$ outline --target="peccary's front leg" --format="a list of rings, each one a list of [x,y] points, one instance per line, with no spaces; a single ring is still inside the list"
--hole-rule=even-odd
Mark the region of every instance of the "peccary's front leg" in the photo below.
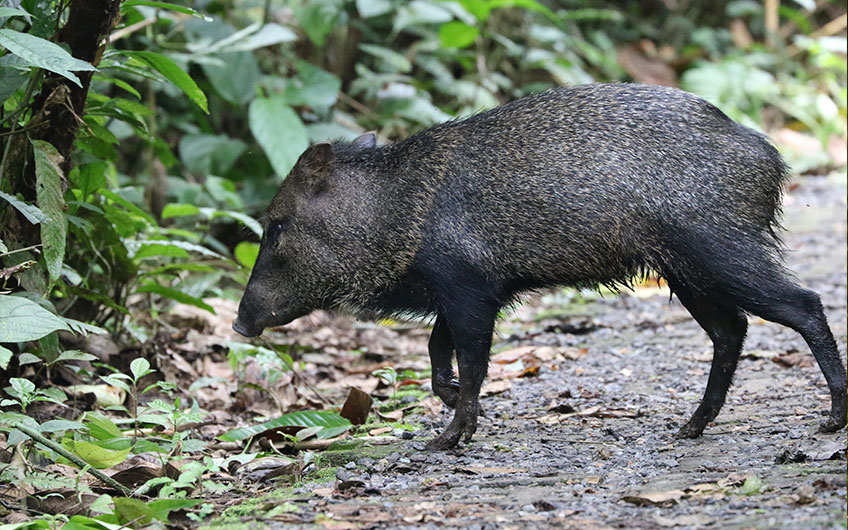
[[[445,450],[456,446],[462,437],[467,443],[476,431],[479,409],[479,392],[488,369],[488,358],[497,308],[473,307],[465,307],[460,311],[446,313],[446,319],[456,351],[460,382],[460,386],[455,406],[454,418],[442,434],[427,443],[427,450]]]
[[[428,345],[431,364],[433,392],[450,408],[455,408],[459,396],[460,384],[453,371],[451,362],[453,356],[454,346],[446,320],[443,316],[438,316],[434,324]]]

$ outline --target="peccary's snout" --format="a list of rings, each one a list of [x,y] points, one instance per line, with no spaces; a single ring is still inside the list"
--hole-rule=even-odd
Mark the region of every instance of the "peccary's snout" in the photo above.
[[[233,321],[232,326],[233,330],[246,337],[254,337],[260,335],[265,328],[257,324],[257,315],[255,309],[255,304],[252,298],[249,287],[242,298],[239,305],[237,318]]]

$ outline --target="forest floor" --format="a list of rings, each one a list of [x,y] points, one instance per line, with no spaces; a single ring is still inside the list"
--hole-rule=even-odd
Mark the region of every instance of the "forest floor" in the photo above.
[[[500,324],[482,405],[485,412],[472,443],[444,453],[422,452],[424,443],[447,425],[452,413],[435,400],[410,393],[402,401],[417,405],[398,428],[385,427],[320,452],[298,483],[284,488],[266,484],[249,501],[233,496],[205,526],[295,528],[668,528],[844,528],[846,524],[846,431],[821,435],[816,429],[830,405],[826,383],[802,338],[791,330],[750,316],[748,338],[734,383],[722,412],[699,439],[678,440],[672,436],[698,406],[709,371],[713,348],[706,335],[668,291],[653,284],[617,296],[555,291],[530,300]],[[844,178],[801,178],[785,199],[787,262],[805,285],[820,293],[842,355],[846,350],[846,192]],[[362,325],[342,318],[316,324],[314,319],[286,333],[290,340],[333,345],[336,350],[368,350],[375,358],[426,372],[427,329]],[[348,362],[330,354],[333,363]]]

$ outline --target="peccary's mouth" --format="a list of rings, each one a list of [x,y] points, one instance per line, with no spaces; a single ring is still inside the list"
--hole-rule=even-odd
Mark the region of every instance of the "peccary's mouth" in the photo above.
[[[265,329],[260,327],[255,326],[251,326],[247,325],[243,322],[237,317],[233,322],[232,325],[233,330],[243,336],[248,338],[255,337],[261,334]]]

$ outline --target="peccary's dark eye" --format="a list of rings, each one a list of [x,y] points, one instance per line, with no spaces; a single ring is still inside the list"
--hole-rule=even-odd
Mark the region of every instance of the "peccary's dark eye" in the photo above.
[[[265,234],[266,241],[270,243],[276,242],[280,235],[291,223],[290,218],[286,218],[281,220],[271,222],[266,229]]]

